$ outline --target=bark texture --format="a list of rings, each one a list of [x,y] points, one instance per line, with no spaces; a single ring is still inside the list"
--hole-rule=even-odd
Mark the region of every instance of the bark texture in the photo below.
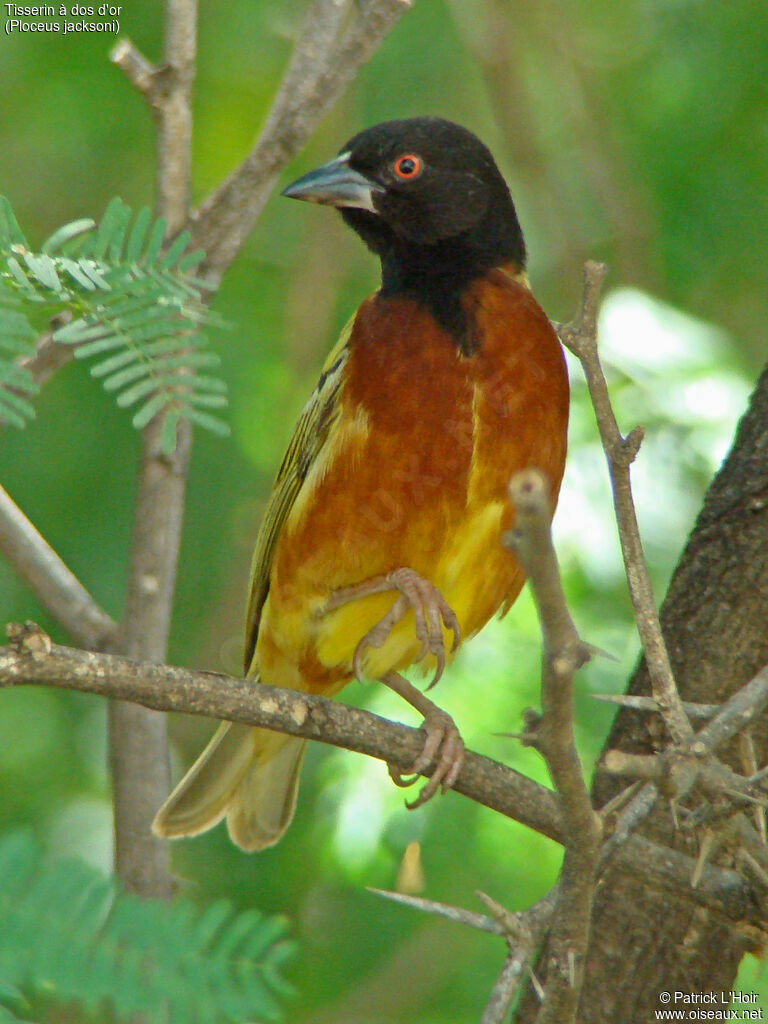
[[[720,704],[768,662],[768,366],[759,380],[728,457],[711,484],[702,509],[671,582],[661,613],[661,622],[680,694],[684,700]],[[606,875],[598,889],[586,973],[578,1017],[580,1024],[645,1024],[660,1007],[659,992],[681,990],[688,993],[731,989],[741,959],[755,934],[693,903],[684,891],[673,896],[615,868]],[[658,716],[625,709],[618,714],[605,748],[651,755],[670,741]],[[697,836],[675,830],[668,802],[661,800],[641,834],[696,857],[698,851]],[[627,783],[598,768],[593,787],[594,804],[600,808]],[[768,760],[768,724],[763,717],[751,730],[760,767]],[[529,988],[514,1019],[522,1024],[535,1020],[539,1007],[535,994]],[[629,685],[629,693],[650,694],[649,676],[642,659]],[[743,773],[737,740],[719,756]],[[540,979],[546,980],[548,950],[543,950],[536,970]],[[727,849],[713,860],[732,867],[732,854]]]

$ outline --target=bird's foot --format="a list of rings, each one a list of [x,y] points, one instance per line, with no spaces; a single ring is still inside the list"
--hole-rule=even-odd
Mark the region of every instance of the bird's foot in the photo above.
[[[460,627],[456,616],[437,588],[410,568],[399,568],[385,575],[375,577],[360,584],[342,588],[332,594],[328,607],[332,609],[368,595],[394,590],[400,593],[389,612],[365,634],[356,647],[353,658],[355,676],[360,680],[362,675],[362,659],[367,647],[380,648],[386,642],[394,627],[411,609],[414,614],[416,635],[422,646],[417,661],[430,653],[434,655],[437,663],[435,674],[427,689],[435,685],[442,675],[445,665],[445,646],[442,625],[453,633],[453,643],[450,650],[455,651],[460,639]]]
[[[439,708],[399,674],[392,673],[381,679],[385,684],[398,693],[424,715],[423,728],[427,734],[422,751],[404,774],[390,764],[388,768],[390,776],[397,785],[403,787],[413,785],[419,775],[436,759],[434,771],[414,801],[406,802],[407,809],[415,809],[430,800],[440,788],[444,793],[454,785],[461,771],[465,757],[464,743],[452,717]]]

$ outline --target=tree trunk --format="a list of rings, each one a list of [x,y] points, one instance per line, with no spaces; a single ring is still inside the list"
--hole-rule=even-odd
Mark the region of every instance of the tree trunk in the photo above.
[[[661,622],[681,696],[688,701],[720,704],[768,663],[768,367],[758,382],[729,454],[708,490],[704,505],[675,572],[661,611]],[[742,956],[754,941],[747,930],[693,904],[682,891],[677,898],[616,870],[609,871],[598,889],[585,982],[578,1019],[581,1024],[644,1024],[653,1020],[661,991],[693,993],[731,989]],[[650,755],[669,742],[658,716],[624,709],[617,715],[605,748]],[[698,855],[698,837],[675,830],[669,804],[662,799],[641,833],[693,855]],[[593,787],[594,804],[601,807],[627,783],[598,768]],[[768,723],[764,719],[751,729],[759,767],[767,763]],[[535,1020],[539,1001],[529,988],[514,1019],[521,1024]],[[630,682],[629,693],[650,694],[649,674],[642,659]],[[738,771],[744,773],[737,740],[718,754]],[[547,978],[547,949],[543,950],[535,969],[542,982]],[[712,861],[733,866],[726,853]]]

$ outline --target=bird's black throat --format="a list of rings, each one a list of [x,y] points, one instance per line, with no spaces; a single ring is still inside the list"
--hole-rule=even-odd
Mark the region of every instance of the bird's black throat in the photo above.
[[[463,355],[471,357],[479,348],[479,339],[473,323],[463,307],[462,298],[464,291],[473,281],[484,273],[486,268],[455,261],[450,251],[453,247],[444,244],[440,246],[409,247],[408,257],[404,259],[394,254],[381,256],[382,282],[381,297],[407,296],[427,308],[437,322],[450,336]]]
[[[422,244],[400,237],[376,216],[360,210],[343,210],[344,218],[380,258],[382,277],[381,296],[387,298],[402,295],[413,299],[426,307],[440,326],[451,336],[463,356],[472,356],[479,348],[479,336],[462,303],[462,296],[469,285],[492,269],[511,264],[523,270],[525,266],[526,254],[522,232],[515,216],[494,221],[490,218],[470,231],[429,244]]]

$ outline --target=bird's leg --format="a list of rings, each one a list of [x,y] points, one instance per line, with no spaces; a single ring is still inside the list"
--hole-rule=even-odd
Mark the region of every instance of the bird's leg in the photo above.
[[[418,775],[436,758],[435,768],[429,780],[414,800],[405,804],[411,810],[427,802],[441,787],[443,792],[452,787],[460,774],[465,758],[465,747],[460,734],[451,716],[439,708],[419,690],[397,673],[389,673],[380,680],[400,695],[424,716],[423,727],[427,735],[422,751],[407,771],[415,777],[407,779],[389,764],[389,775],[398,786],[411,786]]]
[[[455,651],[460,639],[460,628],[456,616],[437,588],[410,568],[399,568],[385,575],[374,577],[362,583],[339,589],[332,594],[327,607],[329,611],[352,601],[372,594],[389,591],[398,591],[399,595],[388,613],[362,637],[355,650],[353,664],[356,677],[360,680],[362,675],[362,658],[366,647],[380,648],[388,638],[393,628],[411,609],[414,613],[416,635],[422,645],[418,660],[432,652],[437,662],[436,672],[427,690],[435,685],[441,676],[445,665],[445,647],[441,623],[454,634],[451,651]]]

